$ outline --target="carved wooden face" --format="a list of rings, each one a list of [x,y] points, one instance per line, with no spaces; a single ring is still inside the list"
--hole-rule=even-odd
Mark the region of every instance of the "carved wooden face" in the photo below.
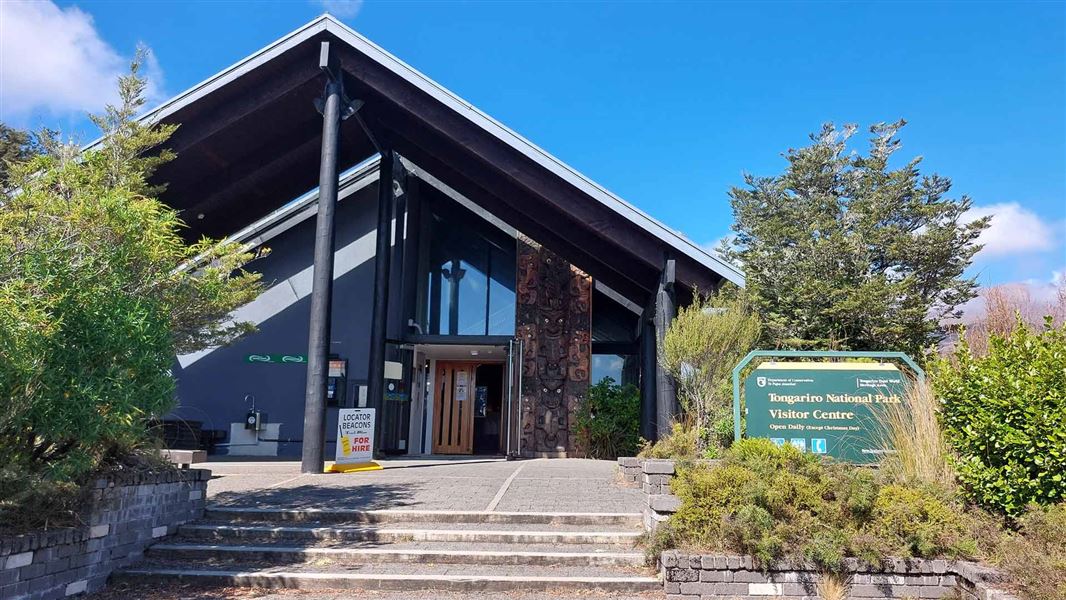
[[[522,242],[519,252],[518,304],[516,308],[517,330],[524,340],[522,405],[523,415],[522,429],[526,447],[535,452],[571,451],[570,423],[587,391],[591,362],[591,278],[559,257],[535,244]]]

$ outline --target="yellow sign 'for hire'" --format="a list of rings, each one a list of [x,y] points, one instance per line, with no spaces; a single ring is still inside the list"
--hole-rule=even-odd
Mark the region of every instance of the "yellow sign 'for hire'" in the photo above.
[[[369,408],[359,408],[355,409],[339,409],[338,426],[335,462],[329,467],[328,472],[347,472],[373,470],[378,470],[383,467],[373,461],[373,454],[375,419],[375,409]]]

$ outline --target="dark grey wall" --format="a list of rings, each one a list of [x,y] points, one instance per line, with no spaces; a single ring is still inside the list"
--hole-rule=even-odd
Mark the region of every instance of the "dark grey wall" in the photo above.
[[[249,268],[262,273],[265,287],[288,286],[267,291],[257,302],[275,297],[282,306],[298,295],[302,297],[259,324],[259,330],[229,347],[216,349],[185,368],[175,364],[179,405],[171,416],[203,422],[203,428],[229,431],[231,422],[242,422],[249,407],[243,399],[248,394],[254,395],[257,409],[267,413],[268,422],[281,423],[279,440],[292,440],[279,445],[279,456],[296,456],[300,455],[306,373],[305,365],[281,364],[248,364],[245,356],[252,353],[301,354],[307,353],[310,273],[305,272],[312,264],[315,219],[313,217],[265,243],[271,250],[270,255],[253,263]],[[340,201],[336,213],[336,274],[354,260],[355,268],[335,278],[332,309],[331,352],[349,360],[347,396],[352,399],[357,393],[357,383],[366,380],[374,266],[374,233],[376,221],[376,183]],[[328,411],[326,458],[331,459],[334,453],[337,407],[330,407]],[[393,297],[389,302],[397,304],[398,286],[392,286]]]

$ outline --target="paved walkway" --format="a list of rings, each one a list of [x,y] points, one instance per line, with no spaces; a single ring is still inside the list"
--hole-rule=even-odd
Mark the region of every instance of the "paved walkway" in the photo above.
[[[275,506],[366,509],[397,509],[529,512],[640,512],[642,498],[639,490],[621,487],[616,481],[616,470],[614,462],[579,459],[539,459],[518,461],[484,458],[463,459],[382,460],[383,470],[348,474],[300,474],[298,462],[208,462],[195,466],[211,469],[214,476],[208,486],[209,502],[235,506]]]

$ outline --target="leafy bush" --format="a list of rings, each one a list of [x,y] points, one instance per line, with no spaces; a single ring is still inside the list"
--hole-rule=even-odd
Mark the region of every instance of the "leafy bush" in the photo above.
[[[673,424],[670,433],[653,443],[642,439],[639,456],[643,458],[670,459],[694,459],[698,457],[698,431],[695,427],[678,422]]]
[[[590,458],[613,459],[619,456],[631,456],[636,453],[639,444],[640,412],[640,401],[639,392],[635,386],[616,384],[612,378],[606,377],[599,382],[591,386],[586,401],[581,405],[577,417],[577,428],[582,447]]]
[[[696,434],[697,454],[704,455],[709,448],[713,454],[733,441],[731,370],[753,348],[759,339],[761,327],[759,317],[752,312],[741,290],[733,288],[729,292],[710,295],[697,295],[689,306],[681,308],[665,334],[660,350],[660,362],[675,380],[678,399],[682,411],[692,422]]]
[[[680,468],[671,486],[682,502],[668,529],[669,543],[696,548],[747,553],[765,562],[781,556],[804,556],[827,570],[837,570],[846,556],[859,556],[872,561],[884,556],[916,557],[973,556],[977,550],[967,510],[948,494],[932,488],[880,484],[871,470],[827,461],[787,445],[779,447],[764,439],[742,440],[725,452],[722,463],[717,466],[693,465]]]
[[[870,520],[865,527],[877,544],[859,549],[858,554],[926,557],[946,554],[968,556],[976,555],[975,541],[968,535],[969,527],[963,512],[959,510],[959,505],[928,487],[907,487],[894,484],[881,487],[874,503]]]
[[[1066,600],[1066,503],[1050,506],[1031,505],[1018,519],[1019,531],[1005,535],[996,553],[995,561],[1000,568],[1004,570],[1027,597],[1051,600]]]
[[[933,359],[930,366],[933,386],[942,403],[942,419],[947,439],[959,456],[956,466],[961,481],[974,501],[992,510],[1010,515],[1019,515],[1029,503],[1049,505],[1066,501],[1066,338],[1066,326],[1052,327],[1050,320],[1043,330],[1035,331],[1019,320],[1018,325],[1007,336],[991,335],[986,356],[977,356],[964,340],[950,356]]]
[[[11,522],[22,507],[39,516],[48,516],[50,508],[69,507],[68,496],[96,469],[118,463],[147,438],[146,422],[167,413],[173,402],[174,381],[169,371],[176,353],[225,343],[250,330],[250,325],[223,320],[232,310],[257,296],[259,278],[240,269],[251,257],[235,245],[204,241],[188,246],[179,235],[182,224],[176,212],[152,197],[149,175],[168,155],[147,152],[164,142],[174,127],[140,125],[132,117],[141,109],[145,81],[137,75],[136,61],[131,74],[120,80],[121,105],[94,119],[105,135],[99,148],[82,153],[48,140],[47,153],[12,169],[12,184],[18,191],[5,194],[0,203],[0,384],[0,522]]]

